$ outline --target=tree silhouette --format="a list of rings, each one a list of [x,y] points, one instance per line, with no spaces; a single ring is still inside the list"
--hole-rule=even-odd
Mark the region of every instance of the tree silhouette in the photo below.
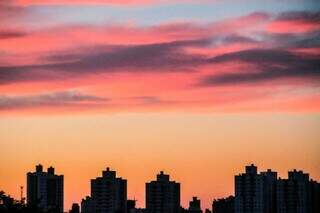
[[[38,206],[38,205],[29,206],[25,204],[25,200],[16,200],[8,195],[3,191],[0,191],[0,213],[41,213],[45,212],[41,210]]]

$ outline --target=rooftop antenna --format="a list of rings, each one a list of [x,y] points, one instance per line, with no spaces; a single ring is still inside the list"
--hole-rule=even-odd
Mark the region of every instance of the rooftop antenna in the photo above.
[[[23,194],[23,188],[25,187],[21,186],[20,187],[20,199],[22,203],[24,201]]]

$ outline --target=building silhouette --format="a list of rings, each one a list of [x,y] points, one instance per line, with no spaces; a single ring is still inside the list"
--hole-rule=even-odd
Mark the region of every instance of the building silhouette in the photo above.
[[[288,172],[288,179],[279,179],[277,183],[277,213],[313,213],[320,212],[320,208],[319,207],[320,203],[319,194],[320,196],[319,188],[319,184],[315,181],[309,180],[309,174],[305,173],[302,171],[293,170]]]
[[[127,200],[127,213],[130,213],[131,211],[132,209],[132,211],[136,209],[136,200]]]
[[[311,207],[311,211],[314,212],[320,212],[320,183],[311,179],[310,182],[310,189],[309,187],[311,198],[311,203],[312,201]]]
[[[309,174],[302,171],[293,170],[288,172],[288,179],[282,179],[277,177],[277,173],[269,169],[259,173],[257,167],[252,164],[245,167],[245,173],[240,174],[235,176],[235,196],[231,196],[221,199],[215,199],[212,204],[212,213],[320,213],[320,183],[309,178]],[[116,176],[116,172],[108,168],[102,172],[102,176],[91,180],[91,195],[84,198],[81,202],[81,213],[202,213],[200,199],[193,197],[189,204],[189,208],[183,208],[180,204],[180,183],[170,180],[170,176],[161,171],[157,176],[156,180],[146,183],[146,209],[136,208],[136,200],[127,200],[127,180],[121,178]],[[36,171],[27,173],[27,204],[26,209],[32,209],[31,212],[44,212],[59,213],[63,212],[63,189],[64,179],[63,175],[56,175],[53,167],[49,167],[45,173],[43,168],[40,164],[36,166]],[[75,213],[80,212],[80,208],[78,204],[74,203],[70,212]],[[3,200],[3,195],[0,199],[0,207],[6,208],[4,204],[9,203]],[[13,207],[13,199],[8,199]],[[19,205],[24,205],[23,198]],[[204,211],[210,213],[209,208]]]
[[[257,167],[253,165],[246,166],[246,172],[242,174],[235,176],[235,213],[273,213],[276,211],[275,206],[275,193],[276,187],[277,173],[270,170],[258,174]]]
[[[81,212],[84,213],[94,213],[96,212],[95,208],[95,204],[90,196],[86,196],[83,200],[82,198],[81,205]]]
[[[190,213],[202,213],[201,206],[201,202],[197,197],[193,197],[192,201],[189,202],[189,206],[188,211]]]
[[[137,208],[136,207],[136,200],[127,200],[127,213],[144,213],[145,211],[145,209]]]
[[[270,169],[266,170],[268,171],[262,172],[260,174],[262,178],[263,185],[261,186],[263,187],[262,192],[263,193],[262,195],[263,203],[262,201],[263,207],[263,212],[266,213],[274,213],[276,210],[276,192],[277,176],[277,172],[275,172]]]
[[[79,204],[75,203],[73,203],[71,209],[70,211],[69,209],[69,213],[80,213],[80,208]]]
[[[27,205],[32,206],[37,206],[45,211],[58,212],[63,212],[64,196],[63,187],[64,179],[63,175],[55,175],[53,166],[48,168],[47,172],[43,172],[43,166],[39,164],[36,167],[36,171],[27,173]]]
[[[176,213],[180,211],[180,184],[174,181],[170,181],[170,177],[162,171],[157,176],[157,180],[146,183],[146,213]]]
[[[235,200],[234,196],[228,196],[230,197],[219,199],[215,199],[212,204],[212,213],[234,213],[235,209],[234,208],[234,204]]]
[[[246,166],[246,173],[235,176],[235,213],[316,213],[320,212],[320,184],[317,182],[309,179],[309,174],[305,173],[302,171],[293,170],[288,172],[288,179],[277,179],[277,173],[270,170],[258,174],[256,165]]]
[[[127,213],[127,180],[117,177],[116,176],[116,171],[111,171],[108,167],[106,170],[102,172],[102,177],[98,177],[91,180],[91,197],[83,201],[83,206],[86,208],[87,212],[102,213]]]

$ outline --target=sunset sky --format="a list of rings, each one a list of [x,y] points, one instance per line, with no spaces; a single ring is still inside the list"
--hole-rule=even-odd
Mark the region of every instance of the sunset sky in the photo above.
[[[72,202],[80,202],[83,197],[90,194],[89,180],[98,176],[107,167],[117,171],[118,175],[128,180],[128,195],[130,199],[137,198],[139,207],[144,207],[145,182],[155,179],[156,175],[161,169],[170,174],[173,179],[182,183],[182,203],[185,208],[192,196],[200,196],[203,208],[210,207],[212,199],[227,196],[234,193],[234,175],[242,172],[245,165],[255,163],[262,170],[271,168],[279,172],[280,177],[287,177],[287,171],[296,168],[310,173],[312,178],[320,181],[320,4],[318,0],[84,0],[0,0],[0,189],[17,198],[20,194],[20,185],[26,185],[26,172],[33,171],[36,164],[41,163],[46,167],[54,166],[59,174],[65,174],[65,210],[69,209]]]

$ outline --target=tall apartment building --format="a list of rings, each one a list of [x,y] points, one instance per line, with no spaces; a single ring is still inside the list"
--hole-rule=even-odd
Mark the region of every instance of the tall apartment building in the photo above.
[[[170,181],[170,177],[161,171],[157,176],[157,180],[146,183],[146,209],[147,213],[178,213],[180,210],[180,184],[174,181]]]
[[[288,179],[277,179],[277,173],[270,170],[258,174],[257,169],[258,168],[253,165],[246,167],[246,172],[235,177],[235,212],[238,213],[316,213],[320,212],[320,184],[317,182],[309,179],[309,174],[294,170],[288,172]]]
[[[253,165],[246,166],[246,172],[242,174],[235,176],[235,213],[275,213],[275,192],[276,188],[277,173],[270,170],[258,174],[257,167]]]
[[[47,172],[43,172],[43,166],[39,164],[36,167],[36,171],[27,173],[27,204],[31,206],[37,206],[41,208],[46,211],[63,212],[63,200],[64,202],[63,185],[64,179],[63,175],[55,175],[53,167],[48,168]]]
[[[111,171],[108,167],[107,170],[102,172],[102,177],[98,177],[95,179],[91,180],[91,201],[94,205],[95,213],[127,213],[127,181],[124,179],[116,177],[116,171]]]
[[[309,174],[305,173],[301,171],[294,170],[288,172],[288,179],[279,179],[277,185],[277,213],[314,213],[319,212],[320,199],[319,198],[319,183],[309,180]]]
[[[276,192],[277,176],[277,172],[271,171],[273,170],[268,169],[267,171],[263,172],[260,173],[263,183],[262,195],[263,203],[262,201],[263,207],[263,213],[275,213],[276,207]]]
[[[320,212],[320,183],[311,179],[309,183],[310,187],[311,203],[311,212]]]

